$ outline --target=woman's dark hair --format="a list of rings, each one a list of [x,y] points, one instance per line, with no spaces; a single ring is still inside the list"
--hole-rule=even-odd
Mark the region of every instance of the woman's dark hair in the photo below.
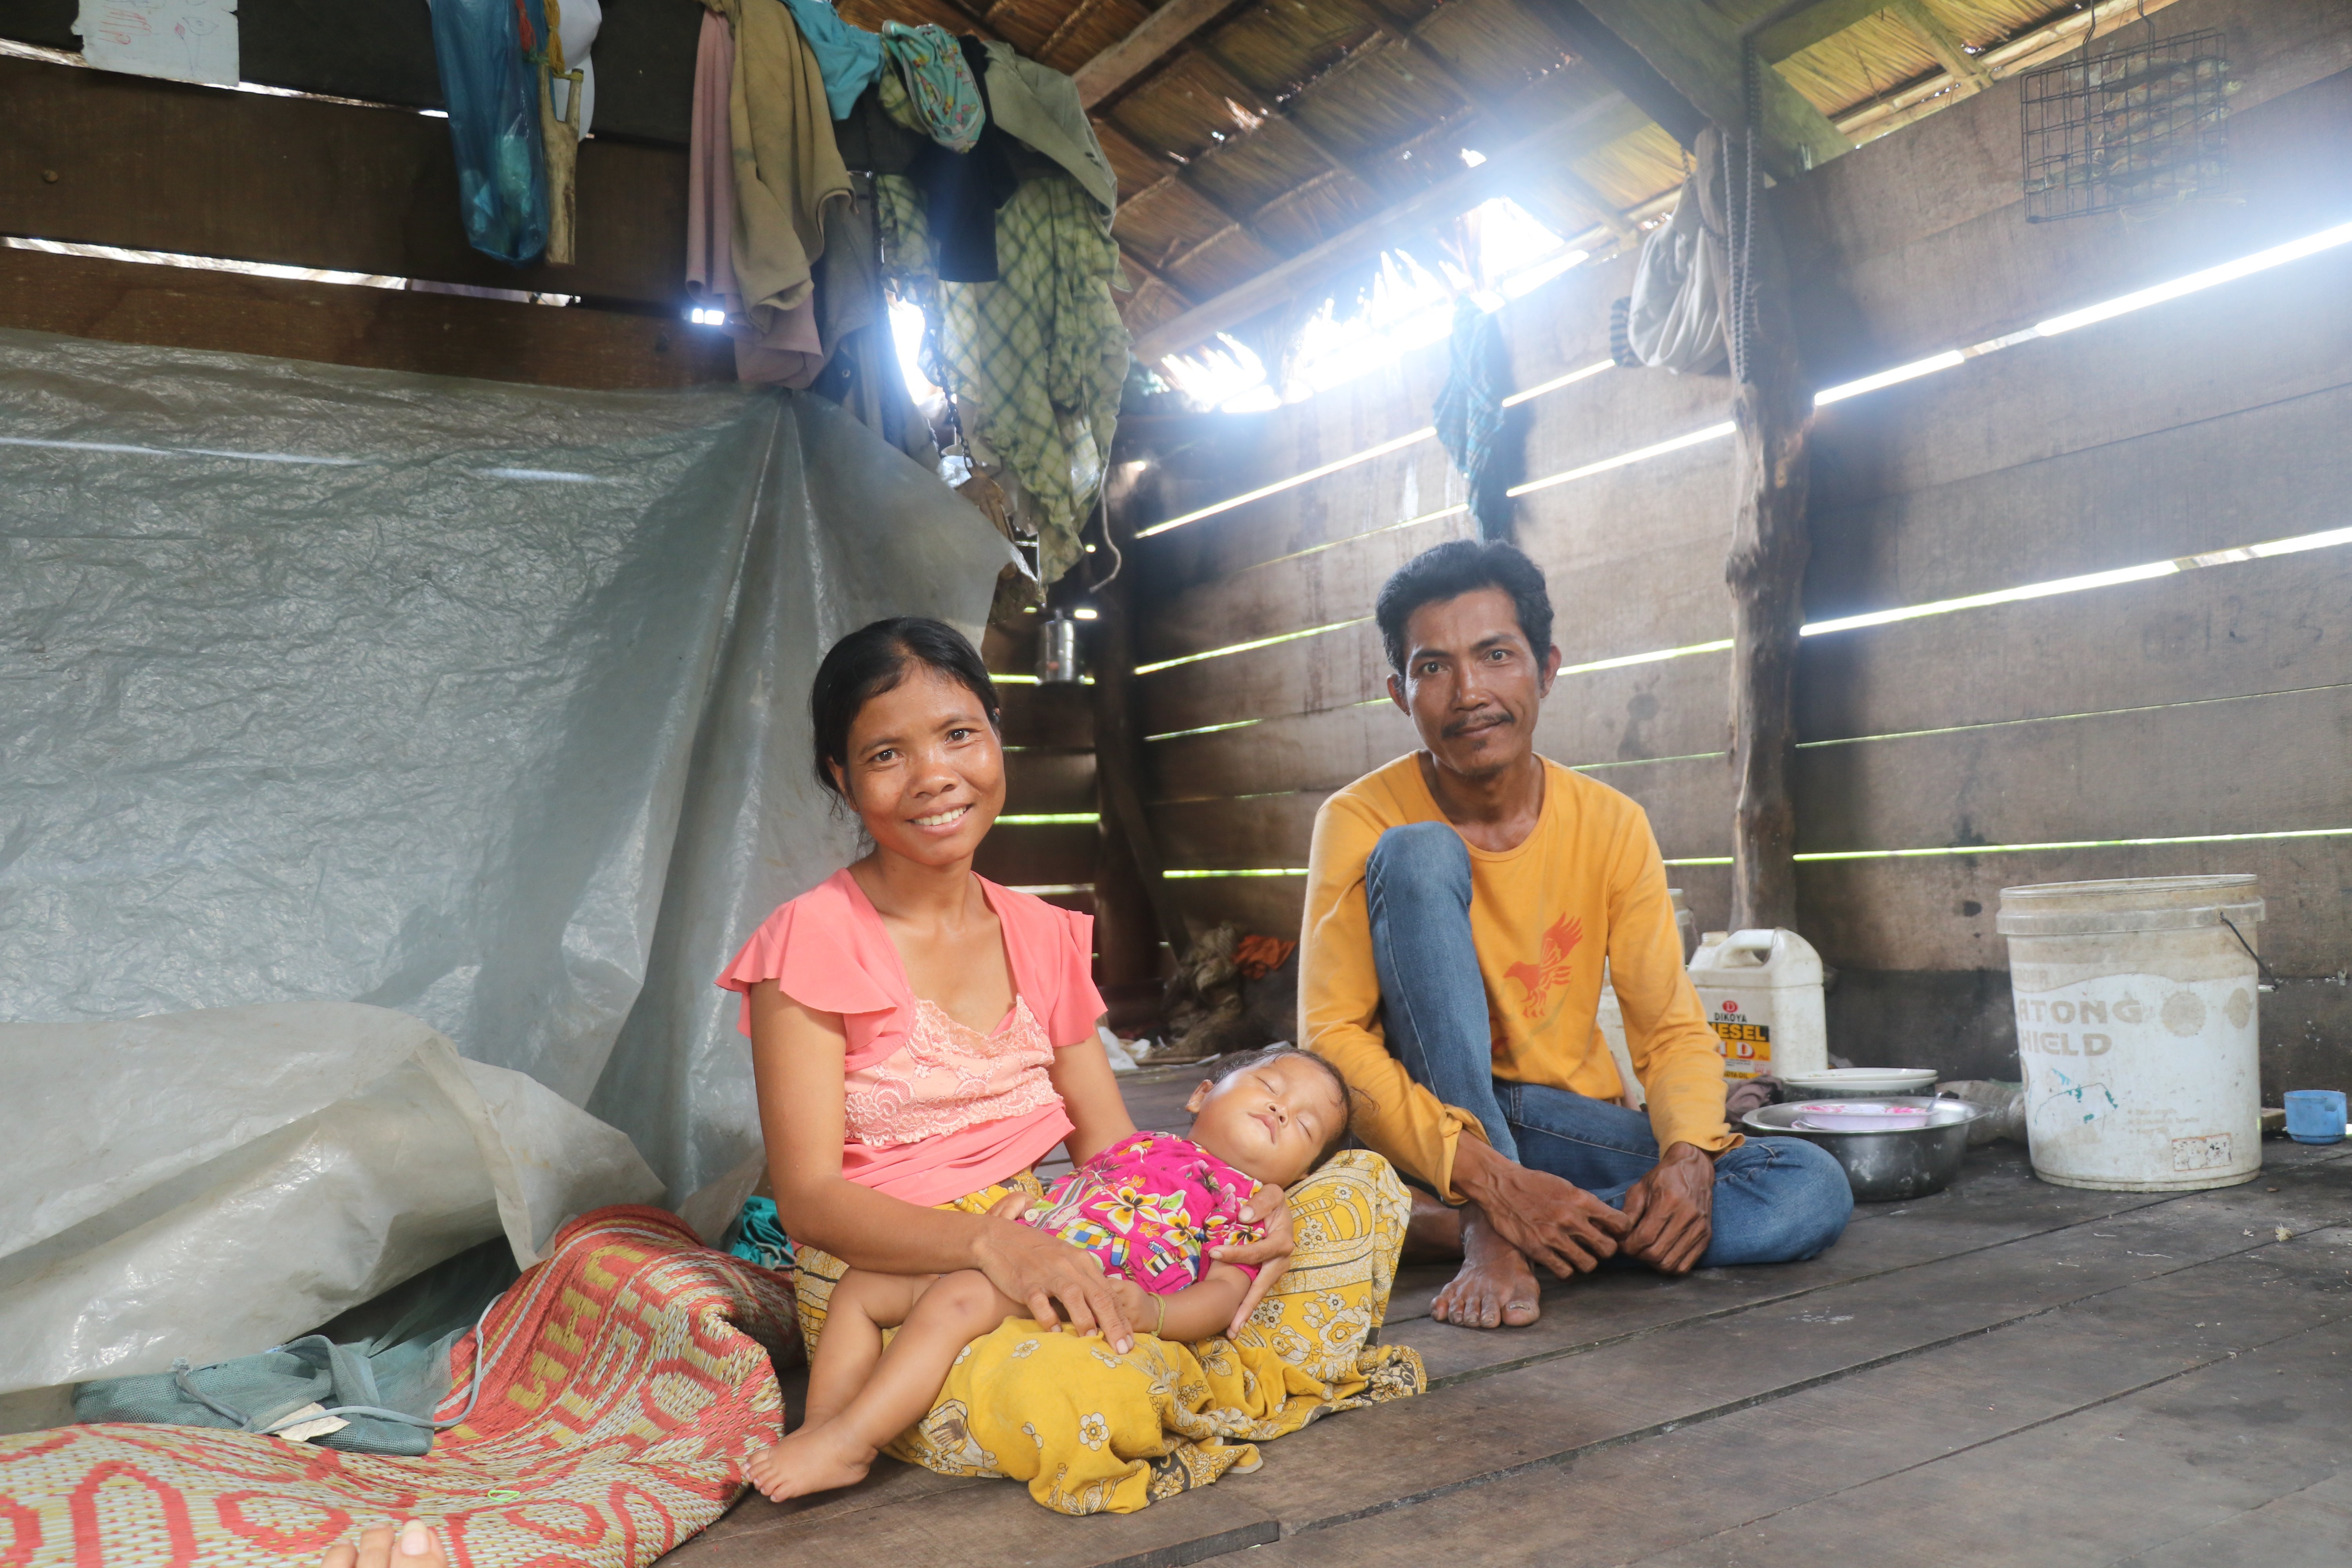
[[[1411,615],[1420,607],[1484,588],[1499,589],[1511,597],[1518,625],[1539,666],[1551,645],[1553,613],[1542,571],[1517,548],[1507,542],[1458,540],[1438,545],[1414,557],[1387,579],[1376,598],[1375,617],[1389,661],[1400,676],[1405,672],[1407,627]]]
[[[849,731],[858,713],[870,699],[898,687],[913,665],[922,665],[961,683],[979,700],[992,727],[1000,727],[1001,702],[982,660],[970,641],[952,627],[928,617],[900,616],[876,621],[841,638],[824,656],[811,686],[809,706],[814,742],[814,771],[822,787],[840,796],[832,764],[846,765]]]
[[[1208,1063],[1210,1082],[1219,1085],[1239,1073],[1282,1059],[1295,1058],[1307,1059],[1327,1074],[1339,1092],[1343,1112],[1340,1121],[1316,1153],[1308,1168],[1310,1173],[1325,1164],[1348,1139],[1356,1093],[1337,1067],[1320,1055],[1286,1043],[1218,1059]]]

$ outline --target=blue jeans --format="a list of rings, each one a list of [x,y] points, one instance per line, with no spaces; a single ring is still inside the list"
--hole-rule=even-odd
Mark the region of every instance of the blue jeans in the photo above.
[[[1661,1156],[1645,1114],[1567,1090],[1494,1078],[1487,1008],[1469,916],[1473,888],[1469,858],[1462,837],[1445,823],[1422,823],[1389,829],[1366,863],[1366,897],[1387,1042],[1415,1081],[1479,1121],[1494,1151],[1527,1167],[1557,1175],[1614,1206]],[[1716,1158],[1711,1239],[1700,1268],[1801,1260],[1817,1255],[1839,1237],[1853,1208],[1851,1189],[1836,1160],[1807,1142],[1785,1138],[1754,1138]]]

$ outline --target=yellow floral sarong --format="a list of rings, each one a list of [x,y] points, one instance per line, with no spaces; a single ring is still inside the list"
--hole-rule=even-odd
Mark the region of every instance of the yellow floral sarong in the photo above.
[[[1260,1463],[1254,1443],[1286,1436],[1325,1414],[1421,1393],[1427,1378],[1417,1352],[1370,1343],[1385,1314],[1410,1210],[1409,1194],[1385,1160],[1366,1151],[1339,1153],[1290,1194],[1296,1248],[1290,1268],[1234,1341],[1217,1335],[1191,1345],[1141,1334],[1124,1356],[1097,1337],[1049,1332],[1031,1320],[1010,1320],[961,1352],[929,1414],[887,1447],[891,1456],[945,1475],[1020,1479],[1038,1503],[1069,1515],[1127,1511]],[[797,1248],[794,1281],[801,1331],[812,1352],[844,1263],[804,1245]],[[1014,1186],[1037,1193],[1035,1178],[1024,1172],[1007,1185],[992,1185],[945,1205],[981,1214]]]

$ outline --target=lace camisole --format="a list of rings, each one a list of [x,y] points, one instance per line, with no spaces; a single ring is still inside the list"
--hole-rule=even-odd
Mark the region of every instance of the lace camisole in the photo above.
[[[995,1032],[983,1036],[926,999],[917,998],[913,1026],[897,1050],[845,1074],[845,1132],[850,1142],[875,1149],[894,1148],[964,1131],[976,1125],[1029,1116],[1060,1102],[1047,1074],[1055,1048],[1024,1001],[1018,998]]]

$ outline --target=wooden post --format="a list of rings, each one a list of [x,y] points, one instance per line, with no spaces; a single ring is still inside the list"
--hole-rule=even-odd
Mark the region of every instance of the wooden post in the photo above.
[[[1736,512],[1725,574],[1734,605],[1731,763],[1738,778],[1731,927],[1794,927],[1796,815],[1789,786],[1794,749],[1793,680],[1802,618],[1802,584],[1811,546],[1806,517],[1811,398],[1795,342],[1785,258],[1769,207],[1759,198],[1745,226],[1748,326],[1745,353],[1736,356]],[[1734,219],[1745,177],[1739,145],[1712,125],[1700,137],[1697,151],[1700,198],[1712,245],[1722,246],[1723,313],[1727,333],[1736,328]]]
[[[1163,864],[1143,805],[1141,742],[1134,720],[1131,574],[1136,565],[1130,553],[1125,570],[1092,596],[1098,614],[1091,649],[1097,784],[1105,831],[1107,858],[1122,845],[1160,933],[1181,959],[1191,943],[1190,926],[1162,875]],[[1123,879],[1114,876],[1097,879],[1098,909],[1106,882],[1114,889]],[[1117,911],[1102,911],[1116,922]]]

